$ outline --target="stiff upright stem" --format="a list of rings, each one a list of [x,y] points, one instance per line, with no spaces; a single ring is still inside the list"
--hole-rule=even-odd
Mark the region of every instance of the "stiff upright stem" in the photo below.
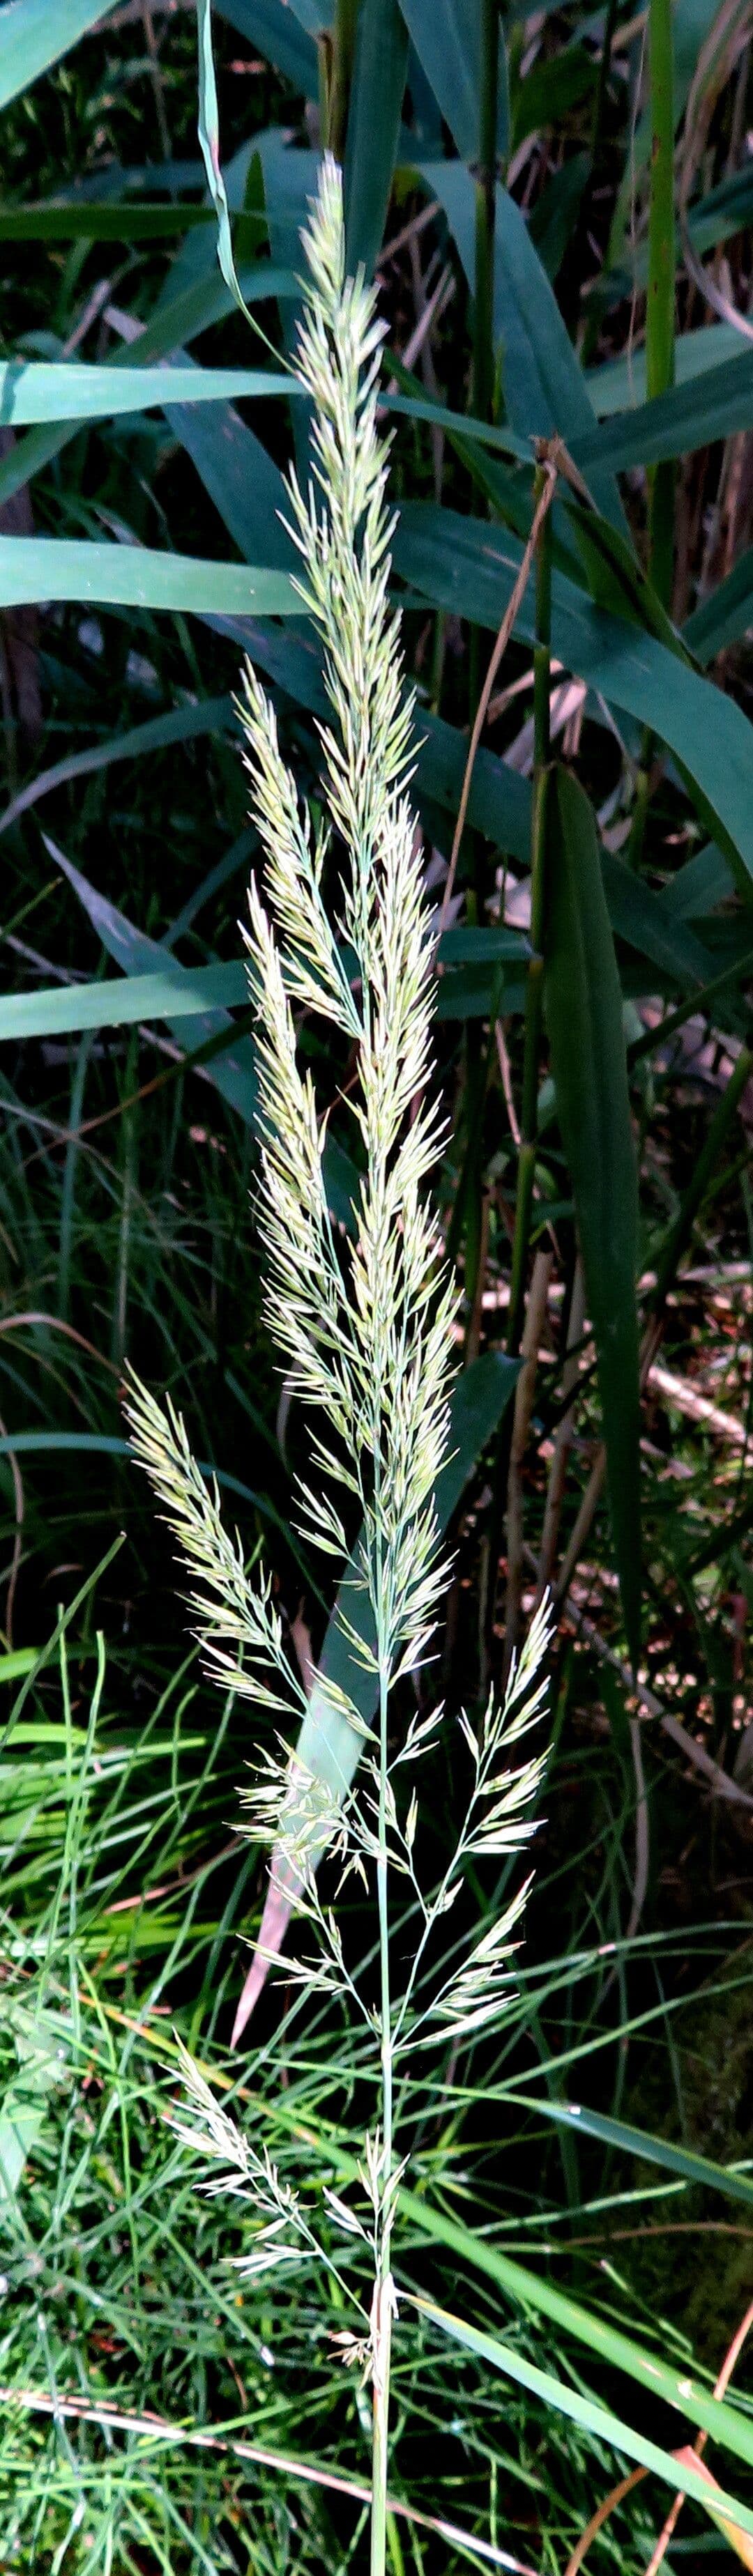
[[[548,513],[540,524],[536,556],[536,640],[534,654],[534,786],[532,828],[530,950],[526,989],[522,1102],[507,1348],[510,1355],[518,1352],[525,1297],[537,1139],[538,1073],[542,1001],[546,844],[546,813],[550,750],[550,663],[551,573],[550,519]],[[543,463],[537,468],[534,487],[534,509],[538,508],[551,467]]]
[[[674,382],[675,312],[674,95],[671,0],[649,0],[649,78],[651,133],[646,331],[646,380],[649,399],[669,391]],[[671,612],[673,587],[675,467],[671,459],[649,469],[648,566],[651,581],[664,607]],[[654,736],[647,728],[642,743],[628,856],[629,865],[638,866],[642,855],[649,801]]]
[[[646,381],[649,400],[667,392],[674,382],[675,308],[674,128],[673,55],[671,0],[649,0],[649,70],[651,135],[646,332]],[[671,608],[673,572],[674,467],[670,460],[649,470],[649,566],[652,582],[666,608]]]
[[[372,2317],[372,2455],[371,2576],[384,2576],[386,2557],[388,2444],[392,2309],[392,2287],[390,2260],[393,2086],[388,1899],[387,1804],[387,1741],[389,1674],[384,1658],[380,1655],[379,1760],[379,1811],[377,1881],[380,1972],[381,2132],[380,2189],[376,2221],[377,2260]]]
[[[328,42],[329,60],[328,98],[326,102],[326,116],[328,148],[340,164],[344,160],[350,96],[354,66],[358,0],[336,0],[334,23]]]

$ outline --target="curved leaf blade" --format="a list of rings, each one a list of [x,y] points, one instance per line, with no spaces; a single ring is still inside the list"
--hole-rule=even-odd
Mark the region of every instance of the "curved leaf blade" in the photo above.
[[[598,839],[592,808],[580,785],[565,770],[558,770],[549,799],[544,984],[544,1004],[559,1122],[572,1184],[588,1304],[595,1337],[613,1536],[626,1631],[633,1664],[637,1662],[640,1640],[639,1356],[636,1293],[638,1242],[637,1166],[631,1125],[621,991],[602,877]]]
[[[442,2332],[505,2377],[513,2380],[608,2448],[631,2459],[658,2475],[672,2490],[680,2490],[709,2510],[709,2498],[705,2480],[685,2453],[680,2457],[667,2451],[624,2422],[589,2391],[574,2388],[530,2362],[524,2354],[422,2297],[413,2302],[423,2315]],[[735,2528],[753,2535],[753,2512],[720,2489],[714,2495],[715,2518],[723,2514]]]

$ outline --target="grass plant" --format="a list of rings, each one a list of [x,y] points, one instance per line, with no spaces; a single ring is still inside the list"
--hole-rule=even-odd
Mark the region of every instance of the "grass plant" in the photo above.
[[[375,428],[382,327],[363,276],[347,279],[341,174],[327,158],[304,244],[308,272],[296,367],[313,404],[311,486],[289,482],[291,518],[303,565],[301,595],[321,634],[332,719],[322,731],[328,823],[317,832],[280,753],[274,711],[249,670],[244,719],[271,921],[251,880],[248,972],[257,1013],[261,1138],[260,1229],[267,1260],[266,1317],[291,1387],[313,1417],[311,1467],[298,1495],[302,1537],[343,1570],[349,1555],[344,1496],[360,1521],[349,1605],[337,1615],[374,1685],[376,1728],[365,1730],[354,1699],[338,1690],[336,1713],[364,1743],[365,1792],[359,1797],[311,1772],[287,1745],[265,1753],[245,1802],[285,1889],[296,1874],[296,1908],[315,1932],[315,1958],[287,1959],[286,1977],[355,2011],[373,2045],[376,2102],[358,2166],[363,2208],[325,2191],[334,2226],[372,2246],[374,2280],[368,2304],[358,2303],[295,2190],[235,2127],[188,2056],[182,2057],[193,2118],[176,2124],[185,2145],[218,2163],[249,2207],[256,2227],[244,2274],[313,2261],[328,2265],[350,2318],[334,2340],[372,2392],[371,2576],[386,2570],[391,2345],[398,2304],[391,2259],[398,2190],[411,2161],[406,2119],[416,2052],[464,2045],[472,2032],[494,2027],[508,2002],[512,1934],[525,1899],[519,1891],[478,1940],[456,1945],[426,1994],[426,1969],[470,1863],[522,1849],[543,1763],[539,1756],[512,1770],[508,1756],[540,1710],[547,1616],[540,1612],[499,1707],[490,1699],[478,1735],[461,1719],[473,1767],[470,1801],[442,1879],[425,1893],[415,1863],[420,1801],[414,1771],[443,1718],[441,1707],[411,1721],[394,1749],[393,1692],[424,1664],[447,1574],[433,1496],[449,1442],[448,1386],[456,1299],[424,1192],[442,1136],[429,1098],[433,949],[406,781],[411,716],[389,587],[387,461]],[[189,1566],[199,1638],[214,1677],[291,1722],[307,1696],[292,1675],[268,1581],[253,1588],[189,1453],[182,1423],[135,1384],[127,1405],[131,1436]],[[326,1133],[310,1075],[297,1064],[294,1003],[326,1020],[354,1052],[351,1106],[363,1159],[351,1250],[344,1257],[330,1222],[322,1160]],[[337,1912],[318,1895],[317,1862],[336,1844],[342,1890],[354,1870],[376,1889],[378,2002],[350,1974]],[[340,914],[331,923],[323,899],[324,867],[339,853]],[[396,1992],[396,1946],[414,1953]]]
[[[326,600],[296,540],[307,535],[311,399],[295,371],[300,245],[328,138],[345,165],[346,276],[363,260],[385,330],[375,420],[390,432],[388,621],[400,611],[403,785],[421,832],[436,1249],[428,1324],[452,1281],[449,1463],[426,1482],[428,1580],[446,1558],[435,1675],[407,1670],[389,1689],[389,1757],[444,1696],[447,1720],[424,1739],[417,1784],[417,1884],[429,1902],[453,1861],[489,1686],[499,1709],[509,1649],[549,1584],[556,1600],[546,1792],[503,2015],[397,2062],[387,2551],[394,2573],[491,2564],[571,2576],[576,2565],[653,2566],[679,2476],[687,2480],[666,2563],[704,2575],[750,2541],[750,12],[680,0],[516,16],[454,0],[230,0],[193,9],[19,0],[1,13],[3,991],[0,997],[0,2561],[31,2576],[131,2576],[363,2565],[372,2503],[370,2395],[332,2337],[366,2338],[376,2277],[370,2213],[355,2169],[381,2123],[379,2035],[322,1975],[315,1922],[285,1929],[296,1886],[308,1912],[333,1909],[356,1993],[379,2015],[379,1672],[367,1592],[373,1481],[331,1484],[311,1447],[327,1416],[292,1386],[265,1204],[278,1210],[293,1161],[276,1155],[278,1093],[264,1069],[258,960],[286,958],[295,1060],[315,1121],[295,1126],[305,1194],[322,1143],[325,1250],[339,1331],[359,1279],[356,1213],[368,1166],[353,939],[339,925],[352,837],[322,822],[322,727],[340,739],[327,691]],[[124,1360],[159,1394],[230,1601],[205,1583],[207,1654],[187,1652],[170,1549],[129,1455],[118,1398]],[[259,2230],[247,2200],[195,2193],[202,2167],[164,2120],[206,2123],[181,2088],[179,2042],[244,2141],[296,2196],[321,2253],[244,2275]],[[520,1885],[516,1854],[465,1853],[452,1909],[426,1941],[418,2010],[498,1926]],[[296,1762],[270,1874],[236,1788],[280,1728]],[[390,1998],[395,2018],[422,1918],[411,1883],[389,1874]],[[260,944],[252,1000],[236,914],[251,867],[275,950]],[[312,1949],[305,1984],[283,1983],[261,1953]],[[334,1556],[319,1548],[301,1487],[335,1509]],[[686,2446],[707,2432],[726,2528]],[[544,546],[532,547],[537,492],[557,470]],[[259,673],[246,712],[234,700],[241,653]],[[337,2223],[330,2194],[366,2225],[369,2244]],[[400,1766],[393,1791],[402,1832],[412,1776]]]

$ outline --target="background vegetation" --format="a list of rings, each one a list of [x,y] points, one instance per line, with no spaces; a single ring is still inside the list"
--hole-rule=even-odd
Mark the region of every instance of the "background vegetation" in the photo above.
[[[320,1651],[329,1611],[287,1517],[302,1435],[265,1348],[252,1215],[254,1056],[236,923],[253,848],[232,698],[244,647],[267,676],[303,785],[316,788],[320,669],[288,585],[292,551],[274,515],[291,446],[305,459],[305,415],[279,380],[296,313],[297,238],[323,132],[345,158],[350,256],[377,267],[389,333],[384,425],[394,428],[395,574],[422,711],[415,790],[440,920],[437,1045],[452,1134],[439,1184],[448,1240],[465,1282],[461,1439],[450,1507],[458,1563],[440,1651],[448,1708],[479,1697],[549,1578],[560,1617],[536,1882],[504,2046],[467,2048],[427,2090],[421,2154],[405,2185],[401,2278],[466,2321],[463,2350],[407,2306],[396,2351],[392,2550],[396,2575],[463,2562],[564,2572],[591,2517],[624,2473],[648,2468],[593,2538],[593,2561],[644,2571],[677,2481],[691,2486],[667,2563],[751,2550],[753,2433],[743,2348],[723,2407],[711,2395],[752,2296],[751,2049],[750,1428],[753,768],[748,631],[753,622],[750,11],[731,0],[498,12],[490,0],[342,0],[225,0],[211,31],[190,5],[7,0],[0,12],[3,141],[0,594],[4,753],[0,1187],[0,1508],[2,1512],[0,2122],[1,2564],[40,2571],[276,2571],[363,2564],[369,2408],[333,2357],[330,2292],[237,2284],[243,2224],[196,2194],[193,2166],[164,2124],[178,2030],[287,2167],[336,2185],[360,2122],[359,2068],[338,2017],[274,1989],[231,2054],[230,2029],[265,1893],[262,1861],[238,1830],[249,1716],[230,1700],[220,1720],[187,1646],[167,1548],[126,1454],[117,1393],[125,1356],[178,1403],[239,1520],[249,1558],[263,1539],[296,1652]],[[711,2421],[713,2475],[739,2502],[734,2542],[705,2512],[699,2471],[670,2460]],[[458,1792],[449,1738],[433,1758],[424,1829],[443,1850]],[[230,217],[208,195],[196,124],[198,31],[206,160],[221,152]],[[506,1882],[469,1871],[466,1904],[483,1929]],[[335,1216],[348,1221],[348,1171],[333,1123],[329,1171]],[[472,770],[469,735],[501,637]],[[543,811],[550,737],[566,768]],[[256,337],[234,300],[230,244]],[[365,1938],[352,1893],[347,1940]]]

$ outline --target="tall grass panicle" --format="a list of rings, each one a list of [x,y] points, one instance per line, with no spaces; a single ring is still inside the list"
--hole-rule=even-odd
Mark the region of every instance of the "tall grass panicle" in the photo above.
[[[314,824],[280,751],[274,713],[249,667],[243,705],[254,815],[264,855],[266,906],[252,880],[246,941],[258,1027],[260,1171],[258,1218],[266,1258],[266,1321],[289,1381],[312,1413],[310,1477],[299,1485],[300,1524],[308,1540],[341,1570],[359,1523],[353,1578],[371,1618],[344,1622],[352,1648],[373,1674],[376,1726],[366,1730],[351,1699],[318,1676],[319,1686],[364,1739],[359,1787],[338,1800],[277,1737],[263,1749],[250,1801],[252,1828],[296,1861],[299,1912],[314,1930],[314,1956],[286,1962],[292,1979],[343,1998],[369,2040],[377,2104],[350,2201],[328,2192],[317,2213],[244,2138],[186,2057],[187,2108],[180,2134],[220,2171],[211,2188],[235,2188],[250,2202],[255,2222],[249,2265],[255,2271],[315,2258],[335,2271],[350,2319],[339,2347],[370,2379],[373,2397],[372,2571],[385,2568],[390,2343],[396,2308],[391,2249],[400,2180],[407,2158],[408,2063],[416,2050],[457,2044],[497,2019],[510,1992],[512,1934],[526,1896],[523,1888],[481,1938],[458,1939],[448,1959],[438,1933],[473,1856],[516,1852],[528,1841],[541,1758],[510,1768],[510,1753],[541,1707],[548,1613],[539,1611],[501,1707],[490,1701],[478,1730],[460,1719],[471,1760],[470,1796],[453,1852],[439,1884],[425,1891],[416,1859],[418,1792],[412,1775],[443,1717],[414,1715],[400,1739],[393,1717],[393,1689],[425,1659],[447,1576],[432,1495],[446,1449],[456,1295],[425,1189],[443,1132],[430,1092],[434,946],[408,789],[412,710],[389,593],[391,521],[387,499],[387,449],[377,435],[377,382],[384,331],[363,276],[346,278],[341,172],[326,158],[304,243],[308,271],[296,369],[312,401],[312,480],[306,492],[289,476],[290,526],[301,557],[300,596],[321,638],[331,719],[321,730],[326,824]],[[134,1450],[149,1475],[191,1575],[190,1603],[211,1674],[293,1721],[305,1705],[267,1577],[254,1585],[191,1454],[181,1418],[132,1381],[127,1404]],[[351,1243],[334,1225],[327,1200],[326,1123],[298,1048],[296,1009],[330,1023],[349,1059],[348,1104],[359,1134],[360,1177]],[[379,1999],[349,1966],[336,1913],[320,1896],[315,1869],[324,1847],[335,1844],[343,1867],[376,1884]],[[369,2258],[369,2290],[363,2297],[329,2248],[333,2227]],[[331,915],[323,888],[337,877],[339,910]]]

